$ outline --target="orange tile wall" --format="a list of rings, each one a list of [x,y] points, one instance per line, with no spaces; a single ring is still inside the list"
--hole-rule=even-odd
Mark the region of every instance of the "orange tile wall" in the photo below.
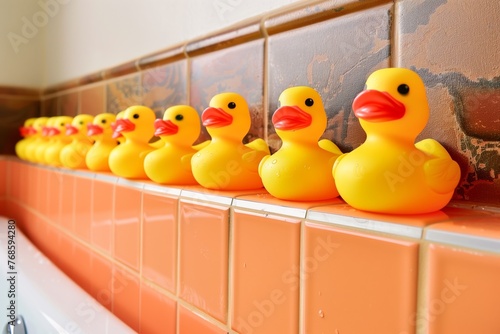
[[[1,185],[0,213],[16,220],[22,231],[64,271],[98,301],[139,333],[264,333],[459,333],[464,327],[484,333],[498,333],[500,323],[495,315],[500,311],[498,280],[500,276],[500,211],[451,206],[432,214],[404,217],[387,216],[356,211],[340,200],[293,204],[275,199],[265,193],[228,193],[208,191],[196,186],[173,188],[140,181],[128,181],[109,175],[39,166],[5,156],[0,158]],[[95,198],[109,205],[106,213]]]

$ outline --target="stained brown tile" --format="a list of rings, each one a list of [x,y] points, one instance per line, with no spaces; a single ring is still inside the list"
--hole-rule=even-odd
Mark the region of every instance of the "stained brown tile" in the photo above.
[[[225,92],[235,92],[241,95],[246,99],[251,113],[252,125],[244,141],[248,142],[256,138],[264,138],[263,80],[264,41],[259,39],[254,41],[193,58],[191,62],[191,73],[190,104],[201,113],[208,107],[210,99],[217,94]],[[203,127],[199,140],[207,140],[209,136]]]
[[[140,82],[140,74],[134,74],[114,80],[108,83],[106,89],[106,99],[107,103],[106,112],[117,113],[133,105],[140,105],[142,102]]]
[[[328,125],[323,137],[334,141],[344,152],[352,150],[364,141],[366,135],[351,111],[352,100],[363,89],[367,76],[375,69],[389,66],[390,44],[390,21],[392,6],[387,4],[359,12],[349,14],[304,27],[270,36],[268,44],[268,111],[268,141],[273,151],[281,146],[281,141],[275,133],[271,118],[277,108],[278,98],[282,91],[291,86],[309,86],[315,88],[321,95],[328,117]]]
[[[67,93],[60,96],[59,99],[59,115],[72,116],[76,116],[79,112],[79,96],[78,92],[70,92],[72,93]]]
[[[80,114],[86,114],[95,115],[106,112],[105,105],[105,86],[100,84],[99,85],[86,89],[82,90],[80,93]]]
[[[162,118],[164,112],[167,108],[175,105],[188,103],[187,88],[187,60],[181,60],[176,62],[142,71],[143,104],[149,107],[155,111],[157,118]]]
[[[497,71],[499,60],[497,46],[500,35],[496,28],[497,16],[500,6],[499,2],[492,2],[478,8],[473,0],[459,2],[434,1],[429,3],[398,2],[398,12],[396,31],[398,35],[397,62],[399,66],[412,68],[421,75],[427,87],[429,103],[431,112],[430,120],[420,138],[434,138],[443,144],[450,154],[461,166],[462,178],[456,190],[454,198],[497,205],[500,197],[500,107],[500,82]]]

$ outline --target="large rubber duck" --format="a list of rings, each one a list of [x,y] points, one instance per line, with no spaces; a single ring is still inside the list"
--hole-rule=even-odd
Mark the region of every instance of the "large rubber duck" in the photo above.
[[[211,99],[209,106],[202,114],[202,122],[212,139],[210,143],[193,156],[191,161],[193,174],[197,182],[204,187],[209,189],[230,190],[243,190],[258,189],[263,187],[262,181],[258,173],[258,166],[262,158],[270,153],[267,143],[262,139],[257,139],[245,145],[241,142],[251,127],[251,118],[247,103],[243,97],[236,93],[229,92],[216,95]]]
[[[110,152],[118,145],[118,141],[112,138],[113,132],[112,125],[115,121],[117,115],[110,113],[103,113],[96,116],[91,124],[88,125],[88,130],[87,134],[91,139],[95,141],[94,145],[88,150],[86,157],[86,164],[89,169],[95,171],[110,171],[108,160]]]
[[[73,117],[67,116],[59,116],[55,119],[54,123],[49,131],[50,142],[48,144],[45,150],[44,155],[43,162],[48,165],[61,167],[62,165],[60,158],[60,152],[65,146],[71,142],[71,138],[66,135],[66,127],[72,123]]]
[[[144,168],[144,160],[147,154],[155,148],[149,146],[149,141],[153,136],[155,131],[154,124],[156,117],[154,111],[147,107],[143,106],[131,106],[124,111],[123,118],[116,120],[116,124],[115,133],[120,133],[124,136],[125,141],[113,149],[109,156],[109,167],[114,174],[125,178],[136,179],[143,179],[147,178]]]
[[[41,140],[38,144],[34,153],[34,162],[42,164],[45,164],[44,155],[45,151],[51,142],[51,138],[53,126],[57,120],[58,116],[49,117],[41,131]]]
[[[30,142],[34,141],[35,139],[34,135],[36,134],[36,130],[34,129],[33,125],[36,119],[37,118],[28,118],[19,129],[22,139],[17,142],[15,146],[15,150],[16,154],[19,158],[23,160],[28,160],[25,154],[25,150],[27,146]]]
[[[144,163],[145,172],[149,178],[155,182],[162,184],[183,185],[197,184],[192,172],[191,165],[191,158],[199,150],[192,146],[199,136],[201,128],[199,115],[195,109],[187,105],[179,105],[168,108],[164,113],[163,119],[157,119],[154,124],[155,126],[155,135],[159,137],[163,146],[149,153],[146,157]]]
[[[440,210],[449,202],[460,179],[460,169],[457,163],[453,161],[448,153],[435,139],[425,139],[415,144],[416,137],[424,129],[429,117],[429,110],[424,83],[418,74],[411,70],[402,68],[388,68],[376,71],[369,76],[366,82],[366,90],[360,93],[353,102],[353,110],[367,136],[366,141],[353,151],[339,157],[334,166],[333,171],[339,193],[346,202],[355,208],[368,211],[393,214],[419,214]]]
[[[71,138],[71,142],[62,149],[60,153],[60,161],[64,167],[75,169],[87,169],[86,160],[86,156],[93,144],[93,141],[87,136],[87,128],[89,123],[92,123],[94,117],[92,115],[84,114],[80,114],[75,116],[71,124],[66,126],[66,135]]]
[[[49,118],[47,117],[38,117],[34,122],[32,126],[34,132],[33,136],[32,136],[34,140],[27,144],[25,148],[25,153],[26,160],[32,162],[36,162],[36,151],[39,145],[43,143],[46,138],[42,136],[42,132],[46,125]]]
[[[326,139],[319,141],[327,126],[327,118],[321,98],[317,91],[309,87],[300,86],[289,88],[283,91],[279,98],[280,106],[273,115],[272,119],[277,135],[282,139],[282,147],[272,155],[262,159],[259,170],[264,186],[269,193],[275,197],[286,200],[301,201],[314,201],[334,198],[339,195],[331,172],[335,161],[342,153],[334,143]]]

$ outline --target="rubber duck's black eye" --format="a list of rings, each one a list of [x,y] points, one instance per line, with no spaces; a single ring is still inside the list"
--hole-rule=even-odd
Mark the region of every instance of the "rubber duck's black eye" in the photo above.
[[[100,123],[105,124],[106,123],[106,119],[104,119],[100,121],[102,122]]]
[[[311,98],[309,98],[305,100],[305,105],[309,107],[313,106],[314,102],[315,101]]]
[[[82,125],[85,123],[82,121],[81,120],[79,124]]]
[[[179,114],[175,116],[175,119],[179,121],[183,120],[183,115]]]
[[[139,114],[134,114],[133,117],[134,119],[138,119],[139,118]]]
[[[63,127],[67,124],[64,123],[61,123],[60,126]]]
[[[230,109],[232,109],[236,108],[236,103],[232,102],[231,101],[228,105],[229,110]]]
[[[410,89],[410,87],[409,86],[405,84],[400,84],[402,85],[399,85],[397,89],[400,94],[403,95],[407,95],[409,93]]]

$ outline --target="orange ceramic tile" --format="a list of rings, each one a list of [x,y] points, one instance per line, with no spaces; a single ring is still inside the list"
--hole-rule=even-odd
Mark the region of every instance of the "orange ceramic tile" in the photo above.
[[[141,223],[142,197],[139,189],[115,185],[114,223],[113,225],[114,231],[114,257],[136,270],[139,270],[140,238]]]
[[[0,159],[0,198],[6,195],[7,193],[7,164],[8,162],[6,160]]]
[[[75,200],[75,196],[76,192],[75,187],[75,183],[78,178],[79,177],[75,178],[72,174],[61,174],[62,179],[61,188],[62,195],[61,200],[60,225],[69,232],[73,234],[75,226],[74,222]]]
[[[100,84],[91,88],[85,89],[80,92],[80,114],[86,114],[95,115],[106,112],[105,109],[105,86]]]
[[[61,246],[58,250],[58,255],[62,263],[62,269],[74,282],[81,286],[84,290],[88,291],[90,287],[88,276],[91,271],[91,254],[88,248],[67,235],[61,234],[61,240],[60,244]],[[61,249],[65,249],[66,251],[62,253]]]
[[[154,194],[143,193],[143,214],[142,271],[143,276],[174,293],[176,292],[175,277],[176,273],[177,243],[177,210],[178,200],[175,198],[162,196]]]
[[[92,296],[107,309],[111,310],[112,306],[112,289],[113,285],[112,266],[110,261],[95,252],[91,252],[91,268],[89,272],[93,274],[87,276],[88,284],[88,293]]]
[[[21,200],[24,192],[25,184],[25,180],[22,175],[25,165],[19,162],[15,161],[10,161],[9,166],[9,175],[10,179],[8,192],[9,196],[16,200]]]
[[[141,284],[140,319],[140,329],[139,333],[144,334],[176,334],[176,302],[152,287],[144,283]]]
[[[485,253],[474,250],[468,250],[435,244],[430,244],[427,249],[429,268],[425,279],[428,292],[425,297],[425,307],[413,320],[420,331],[430,334],[453,333],[477,333],[494,334],[500,332],[500,323],[497,318],[500,311],[500,301],[498,297],[500,293],[500,255],[498,251],[500,245],[497,237],[496,242],[497,254]]]
[[[113,267],[113,273],[112,284],[111,282],[113,296],[112,307],[113,313],[125,322],[129,326],[136,331],[139,332],[140,306],[140,289],[138,276],[116,265]]]
[[[179,305],[179,313],[178,334],[225,334],[228,332],[222,329],[214,324],[209,322],[209,320],[201,315],[196,314],[189,310]]]
[[[63,173],[59,170],[50,170],[48,176],[48,183],[47,187],[48,189],[48,195],[47,218],[51,221],[55,223],[59,223],[60,219],[61,199],[61,195],[63,179]]]
[[[90,242],[91,238],[91,214],[92,192],[92,186],[93,180],[85,177],[77,176],[75,179],[75,196],[74,203],[75,207],[74,222],[74,228],[76,235],[86,242]]]
[[[44,168],[39,168],[39,181],[37,185],[36,191],[37,195],[37,203],[36,207],[38,212],[43,215],[47,217],[48,209],[48,205],[49,199],[48,195],[49,175],[50,171]]]
[[[303,329],[305,333],[414,333],[414,324],[409,320],[416,311],[418,260],[418,242],[362,233],[329,225],[316,224],[308,222],[305,228],[305,251],[302,258],[300,271],[296,271],[290,278],[296,285],[300,275],[304,286]]]
[[[115,187],[114,183],[97,180],[93,180],[92,201],[91,228],[91,241],[92,245],[96,246],[105,251],[111,254],[112,250],[113,228],[113,219],[114,187]]]
[[[357,210],[346,204],[339,205],[331,205],[312,208],[307,214],[307,219],[317,221],[374,231],[415,238],[420,238],[423,233],[423,228],[433,223],[444,221],[451,219],[449,215],[442,211],[439,211],[427,214],[415,215],[388,215]]]
[[[242,334],[287,333],[298,333],[299,328],[299,292],[297,283],[294,275],[299,266],[300,219],[295,219],[266,214],[259,214],[235,209],[233,219],[232,248],[232,271],[231,275],[233,295],[232,306],[233,310],[232,319],[232,328]]]
[[[227,315],[228,252],[229,208],[224,206],[206,205],[181,200],[179,210],[180,254],[179,297],[192,304],[221,321],[225,323]]]

